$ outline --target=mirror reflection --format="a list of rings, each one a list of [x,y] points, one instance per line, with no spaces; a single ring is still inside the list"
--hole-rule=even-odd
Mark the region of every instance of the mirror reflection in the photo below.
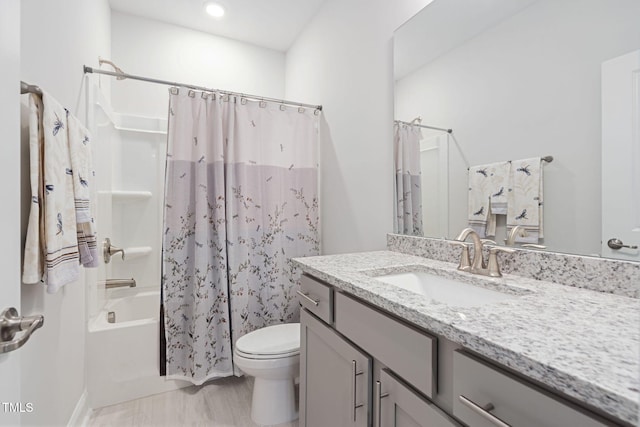
[[[487,237],[502,244],[536,244],[553,251],[640,260],[640,250],[628,248],[612,249],[606,243],[614,237],[629,245],[640,244],[640,208],[635,204],[640,173],[638,86],[633,83],[635,57],[640,58],[639,0],[435,0],[395,32],[394,41],[396,193],[396,232],[407,234],[453,238],[466,226],[491,227]],[[483,171],[495,177],[494,187],[477,197],[483,201],[488,191],[493,195],[511,188],[517,198],[523,184],[517,175],[540,177],[542,183],[539,190],[540,212],[532,206],[485,204],[474,209],[470,188]],[[526,217],[529,222],[514,230],[517,216]],[[480,225],[469,220],[483,208]],[[613,207],[607,198],[611,192],[619,195]],[[617,89],[615,81],[629,82]],[[511,171],[502,170],[500,165],[508,165]],[[512,203],[508,193],[503,203]],[[553,162],[540,160],[551,155]],[[629,113],[620,113],[621,104]],[[530,220],[539,215],[539,223]],[[504,185],[498,184],[504,175]]]

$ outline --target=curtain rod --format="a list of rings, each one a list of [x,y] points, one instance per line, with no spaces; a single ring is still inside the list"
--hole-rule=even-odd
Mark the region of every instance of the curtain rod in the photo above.
[[[85,65],[83,68],[85,74],[88,73],[102,74],[117,77],[120,79],[128,79],[137,80],[171,86],[181,87],[208,92],[218,92],[234,96],[238,96],[251,99],[263,101],[268,101],[295,106],[311,108],[322,110],[322,105],[314,105],[279,99],[265,97],[241,93],[214,89],[204,87],[168,81],[146,77],[138,76],[120,72],[115,72],[104,70],[95,69]]]
[[[20,93],[23,94],[27,93],[31,93],[42,96],[42,91],[38,86],[34,85],[27,84],[26,82],[22,81],[20,83]]]
[[[424,128],[441,131],[451,134],[453,132],[452,129],[448,129],[419,124],[398,120],[394,120],[394,122],[411,126],[415,126],[417,127]]]

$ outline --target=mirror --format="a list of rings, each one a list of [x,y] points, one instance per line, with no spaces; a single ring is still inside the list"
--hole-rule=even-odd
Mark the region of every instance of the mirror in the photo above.
[[[454,238],[467,224],[468,166],[553,155],[553,162],[542,164],[544,179],[544,239],[540,241],[547,250],[587,255],[601,255],[602,220],[615,206],[602,206],[602,135],[601,70],[603,62],[640,49],[640,0],[434,0],[394,33],[395,120],[410,122],[420,115],[423,125],[453,129],[452,134],[423,128],[420,152],[423,189],[423,226],[425,236]],[[506,228],[504,216],[499,214],[495,241],[504,243]],[[631,186],[630,182],[620,182],[621,187]]]

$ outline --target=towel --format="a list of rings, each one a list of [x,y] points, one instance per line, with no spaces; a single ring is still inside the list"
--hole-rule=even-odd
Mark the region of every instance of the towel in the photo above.
[[[542,161],[540,157],[512,161],[512,186],[509,192],[507,223],[507,228],[509,232],[514,226],[519,225],[523,226],[527,232],[527,237],[517,236],[515,241],[522,243],[539,243],[539,239],[543,239],[543,184]]]
[[[76,231],[76,222],[73,179],[68,137],[68,116],[69,112],[47,93],[42,94],[44,109],[42,126],[44,135],[44,232],[46,255],[45,281],[48,293],[55,293],[61,287],[79,278],[79,258]]]
[[[468,216],[469,226],[475,230],[480,237],[495,236],[496,228],[496,214],[507,215],[507,198],[510,179],[510,174],[511,166],[510,162],[506,161],[482,165],[474,166],[469,169],[469,177]]]
[[[32,94],[29,101],[30,109],[29,117],[31,182],[32,198],[25,249],[23,279],[24,283],[35,283],[42,281],[46,284],[48,293],[55,293],[61,287],[79,278],[80,262],[87,267],[94,267],[98,265],[97,245],[91,212],[92,208],[90,187],[93,177],[93,173],[89,143],[90,137],[82,125],[50,95],[43,93],[41,100]]]
[[[68,115],[68,139],[72,170],[76,224],[76,230],[80,264],[86,267],[98,267],[98,256],[97,245],[91,201],[91,191],[94,187],[93,182],[95,175],[92,164],[91,139],[88,131],[74,115]]]
[[[42,150],[44,146],[43,141],[44,136],[41,124],[43,106],[41,97],[31,93],[29,97],[29,139],[30,161],[30,173],[31,201],[25,245],[22,282],[29,284],[38,283],[43,279],[44,242],[40,232],[44,230],[40,223],[42,210],[43,192],[42,179],[43,174]]]

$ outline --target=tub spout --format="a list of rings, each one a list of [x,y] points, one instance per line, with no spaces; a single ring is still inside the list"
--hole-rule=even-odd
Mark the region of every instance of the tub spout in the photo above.
[[[106,289],[109,289],[123,287],[136,287],[136,281],[132,278],[130,279],[107,279],[106,281],[100,282],[99,281],[99,285],[104,285]]]

